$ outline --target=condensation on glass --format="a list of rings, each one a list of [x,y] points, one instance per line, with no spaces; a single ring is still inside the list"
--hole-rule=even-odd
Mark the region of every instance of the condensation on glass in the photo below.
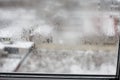
[[[51,74],[92,74],[101,75],[99,74],[108,75],[115,75],[116,73],[117,61],[119,41],[120,21],[120,17],[119,12],[120,8],[118,4],[120,3],[119,1],[115,0],[33,0],[1,0],[0,3],[0,60],[0,72],[33,72]]]

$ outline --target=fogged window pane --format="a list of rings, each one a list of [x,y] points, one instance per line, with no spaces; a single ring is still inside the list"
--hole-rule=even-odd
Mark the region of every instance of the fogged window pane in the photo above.
[[[119,28],[120,23],[119,22],[120,17],[119,14],[119,1],[115,0],[0,0],[0,72],[31,72],[55,74],[94,74],[101,75],[99,74],[116,75],[117,59],[118,53],[119,33],[120,29]]]

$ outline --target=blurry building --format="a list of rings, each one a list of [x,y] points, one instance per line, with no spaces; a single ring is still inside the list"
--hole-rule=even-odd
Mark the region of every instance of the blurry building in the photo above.
[[[4,52],[7,52],[8,54],[11,53],[9,54],[15,53],[19,54],[20,53],[24,53],[22,54],[31,52],[34,46],[34,42],[30,42],[26,41],[28,42],[22,41],[10,41],[10,38],[0,38],[1,42],[0,40],[0,52],[1,50],[0,54],[4,54]]]

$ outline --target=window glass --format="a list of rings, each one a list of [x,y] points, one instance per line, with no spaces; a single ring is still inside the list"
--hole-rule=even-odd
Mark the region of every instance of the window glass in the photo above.
[[[117,0],[0,0],[0,55],[6,54],[6,57],[0,56],[0,68],[0,72],[23,72],[34,73],[59,74],[79,74],[112,75],[116,75],[117,62],[118,50],[119,43],[120,21],[120,17],[119,12],[120,8],[119,6],[120,2]],[[12,55],[14,57],[8,57]],[[4,52],[8,52],[7,54]]]
[[[12,54],[19,53],[18,48],[16,48],[6,47],[4,50],[9,53],[11,54],[14,53]]]

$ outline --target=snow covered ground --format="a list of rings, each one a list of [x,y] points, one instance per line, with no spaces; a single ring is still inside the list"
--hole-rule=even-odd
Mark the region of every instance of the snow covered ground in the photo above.
[[[55,74],[53,73],[60,74],[97,74],[95,75],[104,74],[111,75],[116,74],[116,61],[117,63],[116,59],[117,55],[115,51],[111,52],[105,51],[95,51],[87,50],[89,51],[73,50],[52,50],[42,49],[38,49],[37,51],[32,53],[24,62],[22,66],[19,68],[18,72],[25,72],[44,73],[48,73]]]
[[[13,59],[11,58],[5,59],[7,58],[1,58],[0,61],[2,61],[2,65],[0,67],[0,72],[14,72],[14,70],[15,70],[17,66],[15,65],[18,65],[21,59],[17,58],[15,59],[14,57]]]

